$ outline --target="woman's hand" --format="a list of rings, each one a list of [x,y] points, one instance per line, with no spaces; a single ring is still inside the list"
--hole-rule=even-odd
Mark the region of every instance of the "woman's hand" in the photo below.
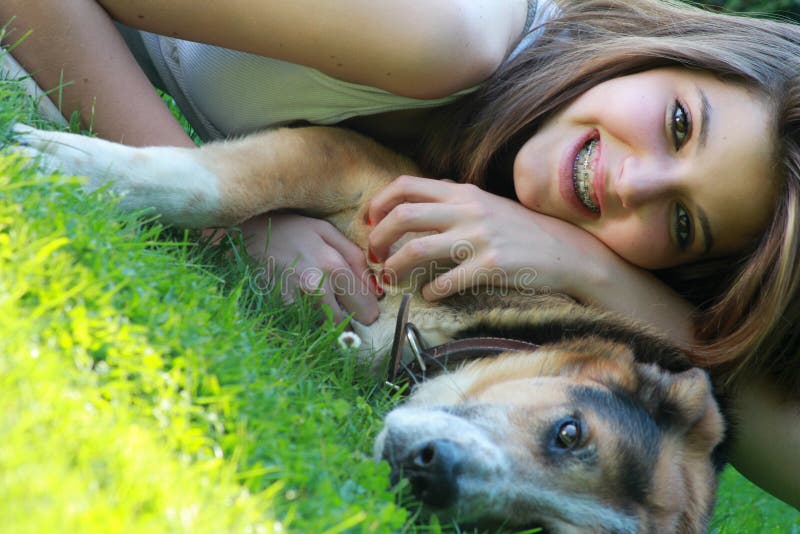
[[[325,221],[288,213],[274,213],[257,216],[240,224],[248,253],[255,259],[265,265],[267,271],[265,275],[280,286],[282,294],[287,301],[291,301],[299,291],[309,294],[321,294],[321,301],[330,307],[337,322],[344,320],[350,311],[359,322],[369,324],[378,318],[378,300],[379,292],[374,274],[370,270],[361,249],[351,242],[329,223]]]
[[[430,301],[443,298],[479,285],[488,285],[513,287],[519,290],[554,290],[581,296],[581,286],[591,265],[586,258],[601,262],[603,256],[617,259],[613,253],[588,233],[568,223],[534,212],[511,200],[491,194],[472,185],[404,176],[397,179],[372,199],[369,213],[374,229],[370,236],[370,250],[378,260],[384,260],[385,271],[392,281],[402,282],[412,276],[415,268],[434,262],[458,265],[423,287],[423,296]],[[390,247],[407,232],[432,232],[436,233],[412,239],[389,256]]]
[[[678,344],[687,346],[692,338],[691,306],[650,273],[628,263],[589,233],[569,223],[529,210],[517,202],[491,194],[474,186],[446,181],[403,176],[399,178],[372,199],[369,210],[369,219],[374,228],[370,236],[370,250],[374,260],[383,261],[387,280],[394,283],[402,282],[413,276],[415,268],[437,262],[457,265],[422,288],[423,298],[435,300],[482,285],[513,287],[522,292],[561,292],[588,304],[595,304],[653,325],[661,330]],[[430,235],[414,238],[389,255],[390,247],[407,232],[435,232]]]

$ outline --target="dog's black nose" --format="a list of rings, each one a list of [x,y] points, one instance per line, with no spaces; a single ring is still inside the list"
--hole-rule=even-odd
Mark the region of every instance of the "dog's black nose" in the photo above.
[[[447,508],[456,500],[458,491],[458,477],[462,469],[464,456],[461,446],[450,440],[444,439],[437,439],[426,442],[413,451],[401,465],[402,473],[410,482],[415,496],[428,506],[440,509]]]

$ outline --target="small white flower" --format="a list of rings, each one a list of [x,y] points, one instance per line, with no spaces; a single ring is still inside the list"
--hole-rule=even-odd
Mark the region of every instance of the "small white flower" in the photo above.
[[[345,331],[339,336],[338,341],[340,347],[344,350],[355,350],[359,348],[361,344],[361,338],[354,332],[349,331]]]

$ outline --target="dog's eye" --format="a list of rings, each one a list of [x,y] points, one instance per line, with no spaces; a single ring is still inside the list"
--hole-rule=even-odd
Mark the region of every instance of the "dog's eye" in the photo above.
[[[578,421],[571,419],[561,423],[556,437],[557,445],[560,447],[568,449],[573,447],[580,441],[581,433],[580,425]]]

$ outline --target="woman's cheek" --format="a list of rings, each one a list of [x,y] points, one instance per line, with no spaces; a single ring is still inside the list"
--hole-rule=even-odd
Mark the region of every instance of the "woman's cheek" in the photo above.
[[[671,267],[677,259],[669,252],[665,238],[664,232],[640,227],[615,226],[591,233],[618,255],[630,263],[646,269],[652,270]]]

